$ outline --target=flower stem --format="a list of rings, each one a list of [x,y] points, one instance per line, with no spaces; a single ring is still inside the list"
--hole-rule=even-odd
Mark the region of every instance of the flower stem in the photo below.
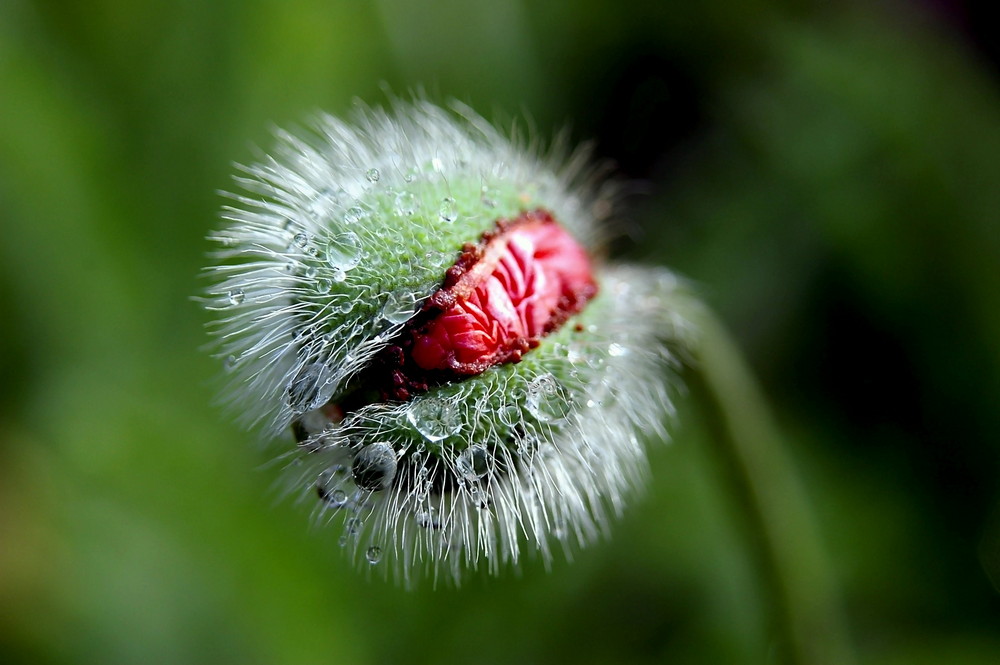
[[[804,489],[783,443],[760,388],[742,356],[719,320],[704,308],[694,313],[701,335],[695,349],[696,372],[691,384],[704,393],[718,458],[737,508],[742,514],[772,614],[777,640],[778,661],[797,665],[850,664],[856,662],[834,578]]]

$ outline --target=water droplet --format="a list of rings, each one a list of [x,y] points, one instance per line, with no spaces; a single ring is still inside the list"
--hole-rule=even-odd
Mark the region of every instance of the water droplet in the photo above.
[[[449,223],[453,222],[457,219],[458,215],[457,205],[455,199],[451,197],[447,197],[443,199],[439,209],[439,215],[442,221]]]
[[[586,361],[587,351],[585,345],[581,342],[572,342],[567,346],[566,355],[567,359],[571,364],[578,365]]]
[[[300,412],[309,411],[321,406],[330,400],[335,388],[330,372],[324,363],[317,362],[303,367],[293,379],[286,385],[286,394],[288,405],[294,410]]]
[[[428,477],[422,476],[417,476],[413,485],[412,495],[418,503],[426,500],[430,493],[432,485]]]
[[[514,426],[521,422],[521,409],[515,404],[505,404],[499,411],[499,417],[501,422],[509,426]]]
[[[357,517],[350,517],[345,522],[345,531],[347,535],[356,535],[360,531],[363,526],[363,521]]]
[[[348,502],[348,497],[345,491],[338,487],[331,490],[329,486],[332,480],[332,474],[325,472],[321,474],[316,486],[317,494],[322,501],[331,507],[336,509],[343,508]]]
[[[245,292],[241,289],[234,289],[229,291],[227,295],[229,303],[233,306],[237,306],[243,303],[245,299]]]
[[[321,471],[317,478],[315,488],[320,499],[334,507],[341,507],[346,503],[347,499],[346,493],[338,486],[342,481],[337,478],[340,468],[339,464]]]
[[[339,283],[345,281],[346,277],[346,273],[342,268],[337,267],[332,271],[331,276],[332,280]]]
[[[344,271],[350,270],[357,266],[360,261],[360,242],[358,236],[353,232],[347,232],[338,234],[331,238],[327,247],[327,258],[330,264],[335,268]]]
[[[347,535],[341,535],[338,541],[340,547],[346,547],[349,541],[349,539]]]
[[[315,266],[308,266],[304,272],[304,277],[307,279],[312,279],[316,277],[318,271]]]
[[[550,374],[544,374],[532,380],[527,389],[526,402],[526,409],[540,421],[547,422],[553,422],[560,421],[570,413],[570,404],[555,377]]]
[[[456,459],[455,465],[459,476],[471,481],[479,479],[486,475],[489,470],[490,455],[486,448],[480,444],[475,444],[463,450]]]
[[[419,205],[417,198],[412,192],[407,191],[403,191],[398,193],[395,199],[395,205],[396,213],[400,215],[408,216],[413,215]]]
[[[407,413],[407,418],[425,438],[432,442],[440,441],[458,432],[461,427],[461,421],[454,405],[440,398],[434,397],[427,397],[413,401]]]
[[[348,224],[354,224],[361,220],[365,215],[365,211],[361,207],[353,206],[346,211],[344,218],[344,222]]]
[[[415,514],[416,525],[422,528],[439,529],[441,526],[440,522],[437,518],[436,511],[432,506],[425,511],[420,511]]]
[[[327,279],[319,279],[316,283],[316,290],[321,294],[328,294],[332,288],[332,284],[331,280]]]
[[[238,358],[234,355],[230,355],[224,360],[224,365],[227,370],[230,370],[234,368],[238,362]]]
[[[497,206],[498,192],[484,185],[481,189],[481,203],[488,208],[494,208]]]
[[[352,472],[355,482],[359,488],[375,491],[380,491],[390,487],[396,474],[397,463],[395,451],[389,443],[379,442],[364,446],[357,454],[352,465]]]
[[[305,250],[307,254],[313,257],[318,257],[320,252],[318,248],[314,245],[310,245]]]
[[[532,434],[526,434],[517,441],[517,454],[523,458],[530,458],[538,447],[539,443],[537,437]]]
[[[371,168],[366,171],[365,175],[368,181],[372,183],[378,182],[380,178],[380,171],[376,168]]]
[[[308,238],[305,233],[300,232],[295,234],[293,238],[293,242],[297,247],[302,248],[306,246],[308,242]]]
[[[369,564],[374,565],[378,563],[381,559],[382,555],[382,551],[380,547],[376,546],[371,546],[367,549],[365,557]]]
[[[613,357],[620,357],[624,356],[628,354],[628,348],[620,344],[616,343],[611,343],[608,348],[608,354]]]
[[[479,487],[474,486],[469,489],[469,500],[477,509],[484,510],[488,507],[487,496]]]
[[[404,323],[412,316],[416,309],[412,293],[405,291],[397,291],[389,294],[381,313],[382,318],[392,324]]]

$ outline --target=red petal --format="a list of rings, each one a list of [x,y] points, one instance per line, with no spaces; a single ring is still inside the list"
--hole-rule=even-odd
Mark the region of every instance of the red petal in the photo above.
[[[519,358],[523,351],[579,310],[596,293],[589,258],[584,250],[548,213],[538,211],[523,214],[512,222],[499,222],[500,233],[487,235],[485,248],[476,248],[478,260],[450,277],[455,303],[413,333],[412,360],[423,370],[445,370],[463,374],[476,374],[493,365]],[[446,302],[450,297],[434,300]]]

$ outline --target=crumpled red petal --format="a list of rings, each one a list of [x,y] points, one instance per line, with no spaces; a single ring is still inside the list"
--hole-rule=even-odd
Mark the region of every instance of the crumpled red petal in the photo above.
[[[439,314],[414,332],[411,356],[417,366],[426,371],[447,371],[466,375],[477,374],[496,364],[519,360],[523,353],[537,345],[541,337],[556,329],[568,318],[580,310],[597,292],[589,258],[585,250],[545,210],[522,213],[516,220],[498,222],[498,231],[484,236],[483,245],[466,250],[475,254],[475,261],[458,262],[462,269],[452,273],[443,294],[431,301],[449,303]]]

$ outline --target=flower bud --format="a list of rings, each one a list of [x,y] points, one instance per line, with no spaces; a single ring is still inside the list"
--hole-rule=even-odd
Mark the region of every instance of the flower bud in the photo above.
[[[391,113],[361,108],[352,124],[324,115],[306,138],[281,133],[273,157],[243,169],[218,233],[207,306],[219,313],[212,328],[230,380],[224,397],[245,424],[275,438],[290,430],[296,441],[288,471],[291,483],[318,502],[321,512],[344,516],[342,544],[364,565],[380,565],[406,582],[420,572],[459,580],[463,569],[516,563],[527,549],[549,560],[553,545],[586,544],[603,532],[645,470],[644,438],[665,438],[665,422],[672,411],[668,370],[676,361],[669,347],[690,335],[690,326],[672,304],[683,288],[668,271],[603,264],[598,259],[600,226],[610,207],[608,188],[599,185],[581,155],[545,157],[511,142],[466,108],[448,112],[424,102],[398,105]]]

